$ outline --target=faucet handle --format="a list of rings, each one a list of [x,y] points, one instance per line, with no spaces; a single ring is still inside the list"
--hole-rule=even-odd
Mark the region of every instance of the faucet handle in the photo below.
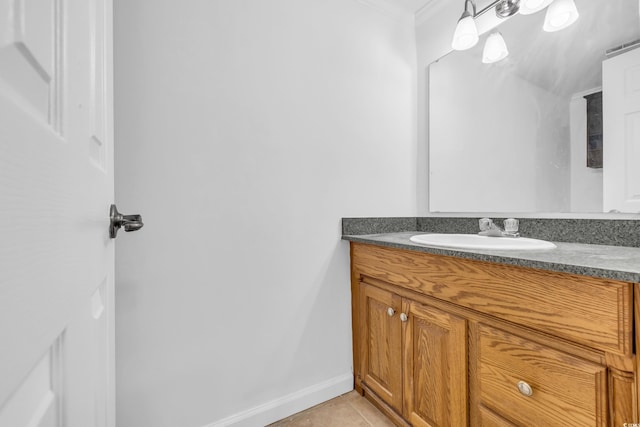
[[[489,218],[481,218],[479,221],[479,225],[480,231],[486,231],[491,230],[493,225],[493,221]]]
[[[504,220],[503,225],[504,223],[504,231],[507,233],[514,234],[518,232],[519,226],[519,220],[513,218],[509,218]]]

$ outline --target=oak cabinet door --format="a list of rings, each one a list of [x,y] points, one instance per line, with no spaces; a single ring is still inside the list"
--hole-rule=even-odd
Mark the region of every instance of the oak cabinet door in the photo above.
[[[406,313],[404,328],[404,417],[415,427],[429,426],[436,427],[455,427],[467,425],[467,320],[435,308],[419,304],[409,300],[404,300],[403,313]]]
[[[362,284],[360,290],[360,316],[361,368],[363,383],[368,387],[378,396],[400,413],[402,409],[402,346],[401,338],[402,324],[399,319],[402,299],[394,294],[366,284]]]

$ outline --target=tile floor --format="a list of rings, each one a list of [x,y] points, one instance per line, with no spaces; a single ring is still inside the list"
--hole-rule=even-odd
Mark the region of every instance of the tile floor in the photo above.
[[[394,425],[376,408],[367,400],[354,391],[348,393],[318,405],[307,410],[293,415],[268,426],[270,427],[393,427]]]

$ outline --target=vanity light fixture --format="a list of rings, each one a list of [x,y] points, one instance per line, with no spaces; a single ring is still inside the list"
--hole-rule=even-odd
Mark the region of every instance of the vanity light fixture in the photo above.
[[[524,15],[532,14],[547,8],[543,30],[547,32],[558,31],[567,27],[576,21],[579,16],[574,0],[495,0],[478,12],[476,8],[475,0],[465,0],[463,13],[457,24],[451,47],[455,50],[468,50],[477,44],[479,37],[475,19],[489,10],[494,9],[497,17],[505,19],[519,12]],[[487,38],[483,52],[483,63],[490,63],[496,62],[504,58],[509,54],[506,44],[501,34],[496,31]],[[473,13],[468,10],[470,5]]]
[[[554,1],[552,0],[522,0],[520,6],[520,11],[519,9],[520,14],[525,15],[533,14],[545,8]]]
[[[482,62],[486,64],[497,62],[503,59],[508,56],[508,50],[505,41],[500,32],[496,31],[489,35],[485,43]]]
[[[520,8],[520,4],[521,0],[502,0],[497,2],[495,6],[496,15],[501,18],[507,18],[513,15],[518,12]]]
[[[540,11],[551,4],[554,0],[522,0],[520,3],[520,15],[531,15],[535,13]]]
[[[476,16],[476,6],[474,0],[465,0],[465,9],[457,24],[452,43],[452,48],[455,50],[466,50],[474,46],[478,43],[479,38],[478,31],[474,19]],[[471,3],[473,14],[469,12],[468,7]]]
[[[554,32],[566,28],[575,22],[579,16],[574,0],[556,0],[548,7],[543,28],[544,31],[549,32]]]

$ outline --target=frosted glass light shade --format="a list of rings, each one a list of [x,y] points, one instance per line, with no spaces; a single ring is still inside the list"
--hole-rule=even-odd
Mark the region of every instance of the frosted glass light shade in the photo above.
[[[482,62],[488,64],[497,62],[507,57],[509,53],[505,42],[500,32],[496,32],[489,35],[485,43],[483,53],[483,57]]]
[[[455,50],[466,50],[476,45],[479,39],[477,28],[473,18],[469,12],[465,11],[457,24],[452,43],[452,48]]]
[[[556,0],[548,7],[543,28],[544,31],[549,32],[554,32],[566,28],[575,22],[579,18],[579,13],[573,0]]]
[[[519,10],[520,14],[527,15],[535,13],[543,9],[553,2],[553,0],[522,0],[520,4],[520,8]]]

